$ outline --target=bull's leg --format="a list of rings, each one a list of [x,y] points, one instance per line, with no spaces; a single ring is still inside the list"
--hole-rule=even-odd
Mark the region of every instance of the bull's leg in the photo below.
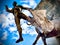
[[[42,38],[44,45],[48,45],[46,43],[46,37],[44,35]]]
[[[16,42],[17,43],[21,41],[23,41],[22,33],[22,29],[20,23],[20,19],[16,17],[15,16],[15,21],[19,34],[20,37],[19,38]]]
[[[38,30],[40,29],[36,28],[36,32],[38,33],[38,36],[37,36],[35,41],[34,41],[33,45],[37,45],[36,44],[39,39],[41,35],[42,37],[42,33]]]
[[[37,42],[40,37],[39,33],[38,36],[37,36],[35,41],[34,41],[33,45],[36,45]]]

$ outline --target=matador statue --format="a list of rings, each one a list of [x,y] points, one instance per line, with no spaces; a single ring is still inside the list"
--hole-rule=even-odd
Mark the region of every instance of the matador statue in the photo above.
[[[15,22],[17,27],[18,33],[19,31],[19,36],[20,36],[18,40],[17,39],[16,43],[23,41],[22,33],[22,29],[20,23],[20,19],[25,19],[23,20],[31,21],[29,17],[22,13],[22,9],[30,10],[29,9],[31,8],[24,7],[20,5],[17,5],[17,4],[14,0],[13,5],[14,7],[10,10],[6,4],[5,8],[6,6],[6,11],[12,13],[13,13],[13,14],[15,18]]]

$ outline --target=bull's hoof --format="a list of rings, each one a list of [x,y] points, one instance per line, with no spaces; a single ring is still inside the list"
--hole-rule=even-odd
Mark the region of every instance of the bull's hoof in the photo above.
[[[15,42],[18,43],[24,40],[23,39],[23,38],[20,38]]]

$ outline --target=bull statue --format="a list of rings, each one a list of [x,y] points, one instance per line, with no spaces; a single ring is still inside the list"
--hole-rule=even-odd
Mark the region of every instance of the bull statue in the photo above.
[[[40,37],[42,37],[42,39],[44,43],[44,45],[47,45],[47,43],[46,43],[46,38],[48,38],[48,37],[54,37],[55,36],[55,37],[59,37],[60,38],[60,0],[41,0],[41,1],[34,10],[29,10],[33,16],[33,18],[30,19],[34,21],[30,23],[35,26],[37,34],[38,33],[38,36],[36,37],[36,40],[34,41],[33,45],[35,45]],[[50,17],[50,19],[49,18],[47,18],[47,16]],[[40,29],[42,29],[40,30]],[[51,16],[51,17],[50,16]]]
[[[34,43],[32,44],[35,45],[40,37],[42,37],[42,39],[44,43],[44,45],[48,45],[46,43],[46,38],[53,37],[55,36],[56,37],[60,36],[60,18],[59,18],[52,20],[48,20],[46,17],[46,10],[30,10],[30,11],[33,16],[34,17],[30,19],[34,22],[31,22],[31,24],[35,26],[36,30],[36,31],[38,34],[36,39]]]

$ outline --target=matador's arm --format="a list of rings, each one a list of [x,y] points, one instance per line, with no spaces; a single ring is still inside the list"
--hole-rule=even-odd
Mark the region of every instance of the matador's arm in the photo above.
[[[12,13],[13,11],[14,10],[9,10],[8,6],[6,5],[5,7],[7,12],[8,12]]]

